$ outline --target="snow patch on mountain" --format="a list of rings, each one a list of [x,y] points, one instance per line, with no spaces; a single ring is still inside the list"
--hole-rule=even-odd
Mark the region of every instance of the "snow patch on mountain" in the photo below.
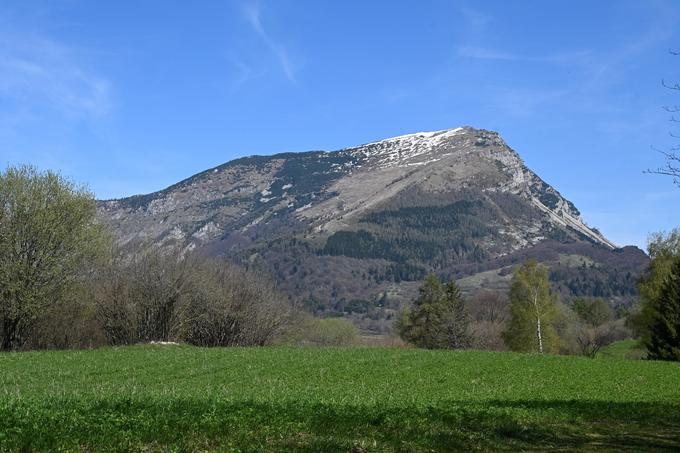
[[[439,148],[443,142],[466,132],[464,128],[457,128],[445,130],[426,132],[421,132],[404,135],[366,144],[349,150],[353,156],[373,162],[376,168],[385,168],[403,165],[422,165],[442,159],[441,155],[430,159],[426,162],[414,162],[418,157],[431,153]]]

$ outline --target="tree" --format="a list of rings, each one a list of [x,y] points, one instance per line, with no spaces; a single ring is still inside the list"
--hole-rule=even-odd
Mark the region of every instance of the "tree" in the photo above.
[[[180,320],[178,311],[182,304],[183,298],[193,292],[190,283],[191,275],[198,269],[199,263],[195,256],[183,257],[178,250],[147,249],[128,256],[120,251],[99,276],[94,294],[97,316],[104,330],[109,343],[115,345],[142,342],[175,340]]]
[[[503,334],[504,340],[510,349],[514,351],[557,352],[559,342],[554,324],[557,317],[556,297],[551,293],[547,267],[531,260],[516,270],[513,276],[509,297],[510,301],[510,319],[507,330]]]
[[[677,228],[666,234],[660,232],[650,235],[648,242],[648,253],[651,259],[647,273],[638,283],[638,287],[640,298],[640,304],[636,311],[630,315],[628,322],[633,331],[641,338],[641,343],[646,346],[650,343],[650,328],[659,308],[662,289],[671,271],[674,260],[680,256],[680,229]]]
[[[84,188],[76,185],[53,171],[41,172],[32,166],[7,167],[0,178],[0,350],[13,350],[21,348],[28,339],[35,321],[47,309],[59,303],[88,268],[87,264],[97,257],[108,239],[107,231],[96,219],[96,203],[92,194]]]
[[[191,266],[194,270],[190,274],[190,290],[180,303],[177,309],[178,337],[189,343],[201,346],[262,346],[270,344],[290,331],[298,321],[294,307],[277,290],[273,283],[252,272],[216,259],[204,259]]]
[[[595,327],[598,327],[612,320],[614,316],[613,310],[605,300],[600,298],[579,298],[574,300],[573,307],[574,310],[581,320]]]
[[[154,341],[180,341],[202,346],[258,346],[270,344],[294,323],[294,308],[276,289],[272,284],[250,272],[224,261],[207,258],[197,253],[185,253],[179,249],[149,249],[132,255],[123,255],[113,260],[99,278],[94,293],[97,316],[109,343],[115,345]]]
[[[649,358],[657,360],[680,361],[680,256],[674,260],[671,271],[666,280],[661,291],[658,307],[650,327],[650,338],[647,345]]]
[[[419,289],[419,297],[414,301],[413,308],[403,310],[397,320],[395,327],[401,338],[419,347],[431,349],[449,349],[469,347],[470,341],[468,330],[469,322],[463,299],[458,286],[452,281],[445,285],[438,279],[436,275],[432,274],[427,277]]]
[[[465,303],[459,288],[454,281],[449,281],[445,288],[445,297],[442,305],[441,323],[439,327],[440,336],[442,340],[441,344],[443,348],[463,348],[469,346],[470,342],[469,327],[469,317],[465,307]]]
[[[675,184],[680,186],[680,145],[673,146],[667,151],[656,149],[665,157],[665,164],[654,170],[646,170],[647,173],[659,174],[672,177]],[[670,114],[669,121],[675,124],[680,123],[680,118],[675,115],[680,114],[680,105],[676,104],[663,107],[665,111]],[[680,91],[680,83],[667,83],[663,78],[661,83],[664,88],[675,91]],[[679,139],[680,137],[672,131],[668,134],[675,139]],[[680,52],[669,51],[670,55],[680,56]]]
[[[496,350],[502,350],[507,349],[502,337],[509,315],[507,295],[496,292],[486,291],[478,294],[473,298],[468,300],[467,306],[472,319],[471,323],[472,341],[472,345],[475,349]]]
[[[600,349],[614,341],[616,332],[616,325],[613,321],[614,314],[611,308],[605,300],[597,298],[595,299],[581,298],[575,300],[573,305],[574,311],[579,318],[577,328],[576,340],[580,350],[581,354],[587,357],[595,358]]]

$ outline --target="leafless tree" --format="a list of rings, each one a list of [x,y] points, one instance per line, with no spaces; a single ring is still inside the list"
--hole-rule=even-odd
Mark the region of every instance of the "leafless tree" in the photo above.
[[[260,346],[270,344],[287,330],[295,320],[293,308],[269,281],[252,273],[225,262],[217,260],[207,260],[194,268],[192,276],[192,290],[180,307],[176,334],[190,343],[203,346]]]
[[[476,349],[491,350],[502,350],[506,349],[505,344],[502,337],[502,333],[505,329],[509,314],[507,297],[501,293],[486,291],[468,299],[467,304],[468,311],[471,317],[470,329],[472,336],[472,347]]]
[[[205,258],[197,254],[173,250],[148,249],[132,256],[122,254],[114,259],[109,269],[102,273],[95,295],[98,317],[110,344],[125,344],[154,341],[182,341],[203,346],[228,346],[265,345],[270,343],[294,322],[294,310],[285,297],[281,296],[270,282],[223,260]]]
[[[581,354],[593,359],[602,348],[614,342],[626,339],[631,338],[631,332],[625,325],[625,319],[619,319],[605,322],[599,325],[583,322],[578,326],[577,331],[576,340]]]
[[[665,164],[657,169],[647,170],[646,173],[658,174],[672,177],[675,184],[680,186],[680,145],[670,147],[668,150],[662,150],[657,148],[653,148],[665,157]],[[670,122],[675,124],[680,123],[680,105],[675,104],[664,106],[664,110],[670,114]],[[662,79],[662,86],[667,89],[675,91],[680,91],[680,83],[669,83]],[[672,138],[680,140],[680,136],[671,130],[669,133]],[[680,56],[680,52],[669,50],[670,55]]]
[[[609,323],[597,327],[585,324],[579,328],[577,336],[577,342],[579,346],[581,354],[587,357],[594,358],[600,350],[603,347],[611,343],[613,338],[613,328]]]
[[[126,344],[135,342],[164,341],[171,340],[174,325],[177,321],[178,308],[189,287],[190,272],[196,260],[191,256],[185,258],[177,251],[148,249],[131,256],[118,256],[113,259],[111,265],[102,272],[99,286],[95,292],[98,314],[109,341],[113,344]]]

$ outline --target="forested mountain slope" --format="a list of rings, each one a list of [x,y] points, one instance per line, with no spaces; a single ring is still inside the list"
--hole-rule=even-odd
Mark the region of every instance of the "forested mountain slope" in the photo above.
[[[647,264],[646,254],[634,247],[620,248],[584,222],[576,206],[529,169],[496,132],[466,127],[440,131],[411,134],[332,152],[315,151],[240,158],[198,174],[159,192],[100,203],[100,212],[114,228],[121,244],[137,247],[141,244],[176,245],[225,257],[271,274],[287,294],[305,301],[313,311],[351,313],[364,319],[364,326],[380,330],[395,308],[413,295],[419,281],[429,272],[460,280],[465,290],[506,289],[511,266],[532,257],[550,265],[555,286],[565,296],[578,295],[601,296],[623,301],[635,294],[635,282]]]

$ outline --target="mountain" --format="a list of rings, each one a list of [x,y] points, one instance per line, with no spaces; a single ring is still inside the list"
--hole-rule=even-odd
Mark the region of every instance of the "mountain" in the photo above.
[[[636,247],[619,248],[583,220],[576,206],[527,167],[517,153],[495,132],[467,127],[410,134],[332,152],[316,151],[240,158],[193,176],[157,193],[99,202],[101,215],[113,226],[121,244],[132,247],[140,244],[177,245],[224,257],[271,274],[287,294],[305,301],[311,311],[352,315],[363,327],[381,331],[396,308],[415,294],[418,283],[429,271],[458,280],[466,291],[507,288],[512,266],[531,257],[550,265],[553,284],[565,297],[585,295],[606,297],[621,304],[635,295],[635,282],[647,264],[648,257]]]

